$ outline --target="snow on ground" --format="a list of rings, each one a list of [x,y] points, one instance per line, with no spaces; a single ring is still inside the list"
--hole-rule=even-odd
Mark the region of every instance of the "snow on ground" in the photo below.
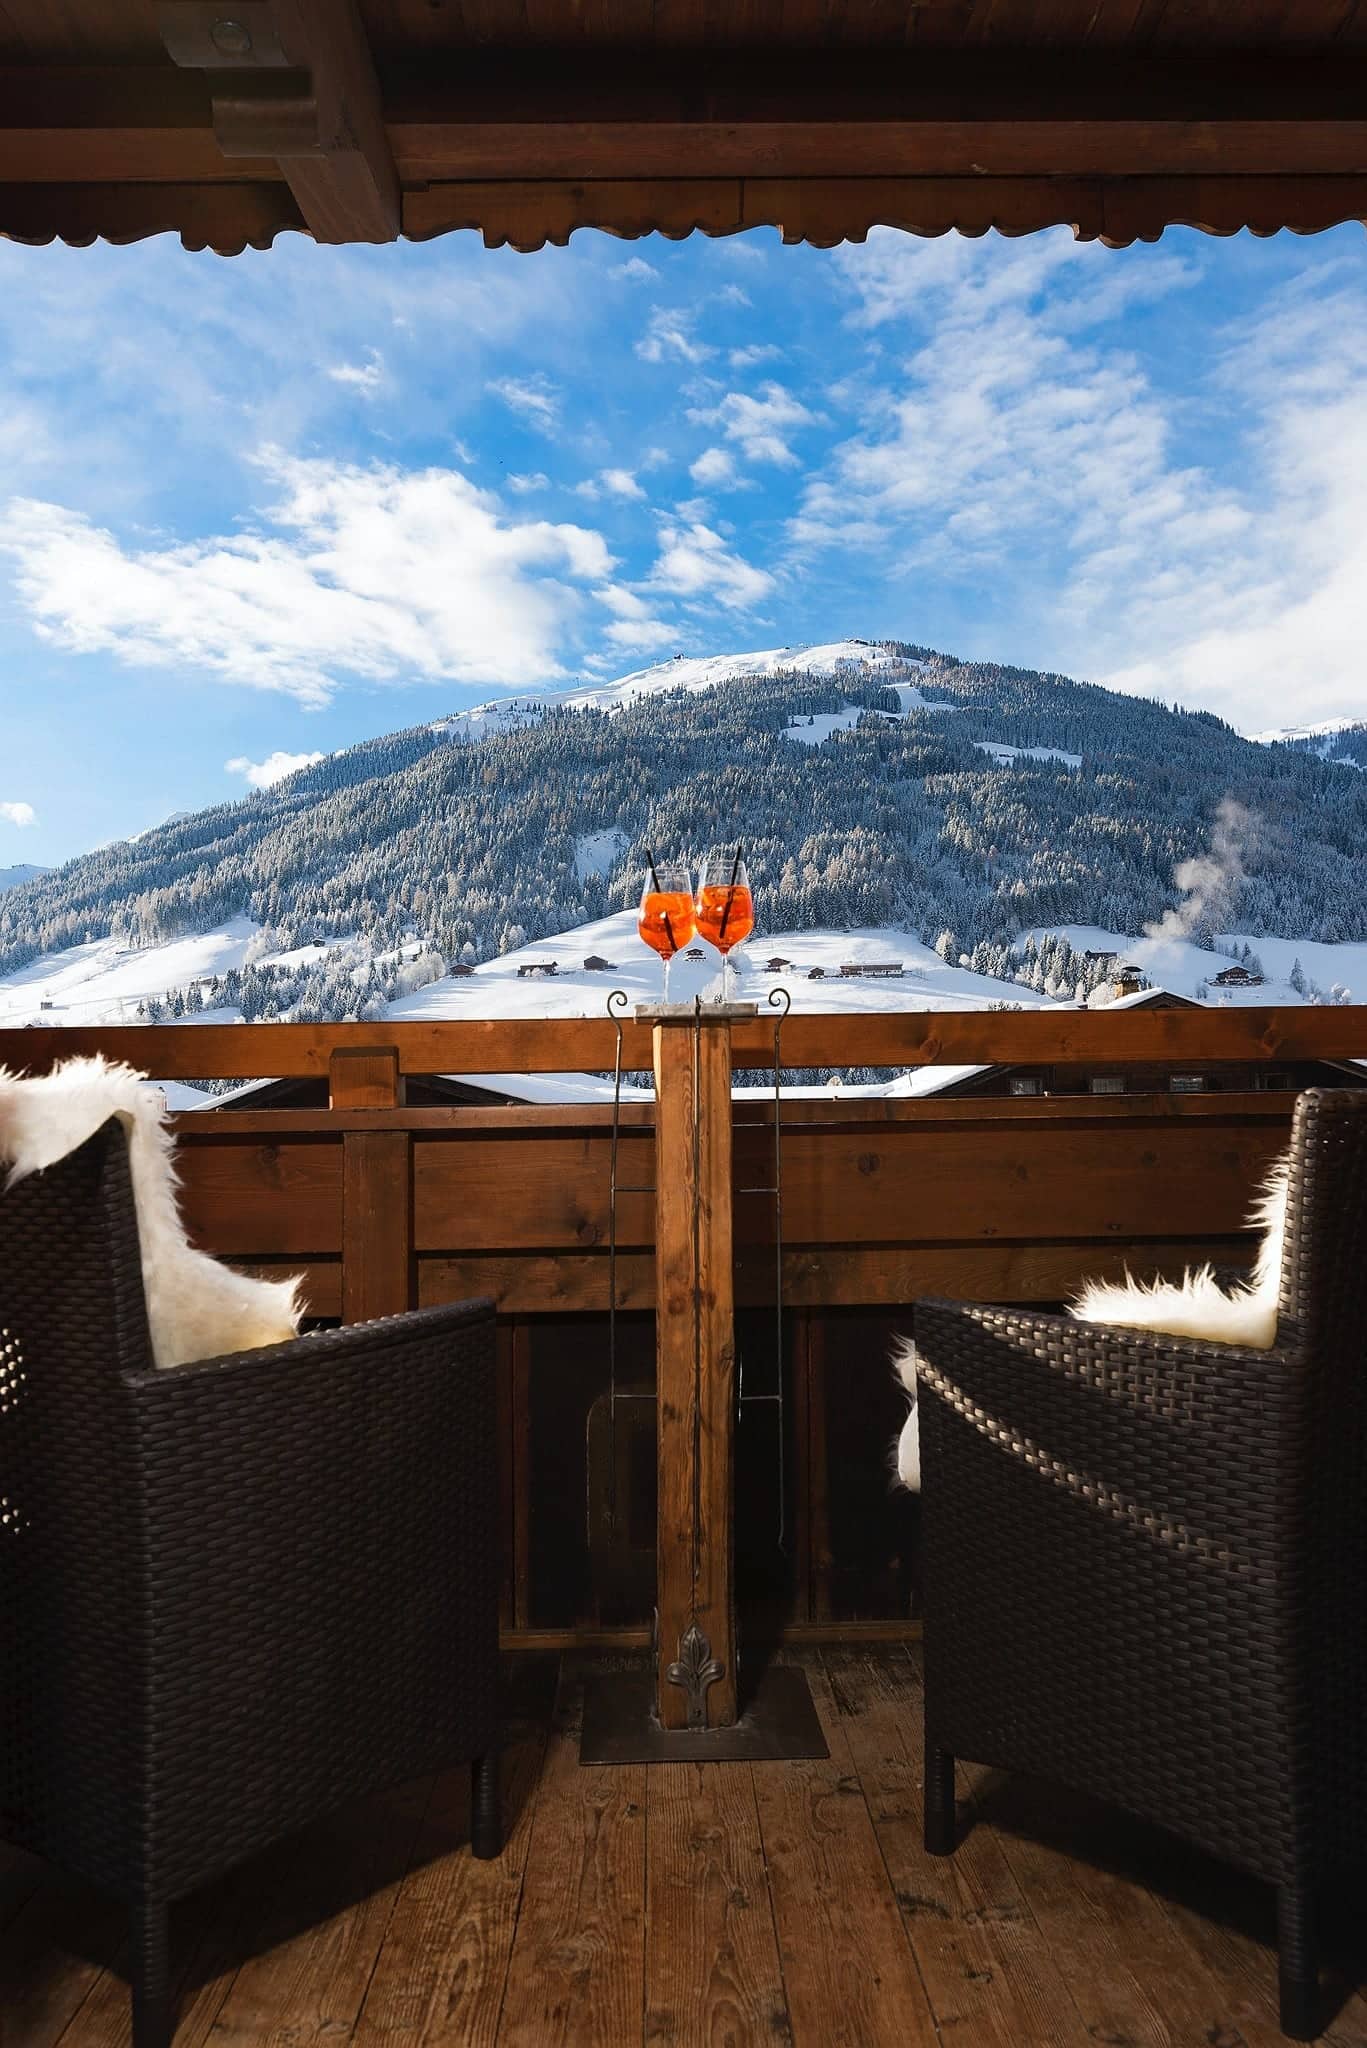
[[[592,834],[583,835],[577,839],[575,849],[575,875],[581,884],[594,874],[606,879],[629,846],[628,836],[618,827],[611,827]]]
[[[0,979],[0,1027],[41,1022],[56,1026],[135,1023],[138,1003],[243,966],[260,927],[243,916],[204,933],[139,950],[113,938],[90,941],[38,959]],[[323,948],[312,946],[259,956],[261,964],[295,966],[322,956]],[[237,1021],[236,1014],[205,1010],[187,1022]],[[333,939],[329,946],[351,944],[350,939]]]
[[[976,748],[990,755],[997,766],[1009,766],[1018,759],[1025,758],[1037,760],[1057,760],[1074,769],[1080,768],[1083,757],[1057,748],[1042,746],[1019,748],[1002,743],[987,741],[972,742]]]
[[[1288,977],[1298,959],[1307,980],[1329,992],[1336,984],[1349,990],[1355,1001],[1367,1002],[1367,943],[1323,943],[1235,933],[1218,935],[1218,943],[1225,951],[1212,953],[1187,940],[1133,937],[1082,924],[1046,928],[1065,939],[1080,953],[1088,950],[1114,952],[1122,962],[1135,964],[1154,985],[1194,999],[1200,982],[1213,983],[1215,976],[1234,963],[1228,952],[1246,943],[1261,962],[1266,979],[1260,987],[1210,990],[1210,1002],[1233,1006],[1295,1005],[1303,1000],[1290,986]],[[1043,927],[1033,934],[1038,939],[1046,935]]]
[[[797,743],[809,747],[815,747],[831,737],[833,733],[849,730],[856,726],[864,713],[863,707],[845,705],[838,712],[813,715],[806,719],[792,719],[785,728],[785,736]]]
[[[762,934],[734,954],[736,999],[763,1002],[777,981],[792,990],[795,1008],[811,1013],[984,1008],[992,1000],[1038,1005],[1045,1000],[1014,983],[996,981],[947,964],[915,936],[891,927],[846,932],[822,930]],[[662,999],[662,963],[637,938],[635,912],[629,909],[481,964],[470,977],[444,978],[389,1006],[390,1018],[576,1016],[601,1014],[610,989],[621,987],[634,1005]],[[721,957],[705,941],[697,940],[697,960],[680,955],[671,972],[670,999],[682,1001],[718,993]],[[902,962],[903,976],[879,981],[840,977],[842,963]],[[556,961],[556,975],[519,975],[520,967]],[[612,961],[612,973],[589,972],[582,963],[591,955]],[[774,957],[792,963],[780,973],[768,974],[765,964]],[[823,978],[808,980],[812,967],[823,969]]]

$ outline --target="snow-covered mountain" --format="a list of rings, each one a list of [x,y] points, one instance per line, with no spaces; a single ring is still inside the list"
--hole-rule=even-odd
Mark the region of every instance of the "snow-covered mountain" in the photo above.
[[[1337,762],[1356,769],[1367,767],[1367,720],[1339,719],[1303,726],[1273,729],[1252,736],[1257,743],[1268,745],[1283,745],[1325,761]]]
[[[1210,982],[1225,964],[1211,946],[1251,947],[1263,963],[1268,1001],[1349,987],[1367,999],[1367,781],[1299,745],[1250,742],[1221,720],[1027,670],[963,662],[923,646],[851,640],[660,662],[617,679],[507,697],[328,756],[268,789],[167,823],[11,887],[0,898],[0,1014],[8,1021],[100,1021],[124,1015],[378,1016],[416,1001],[494,1015],[599,1005],[602,984],[582,962],[593,949],[656,972],[625,938],[648,850],[697,858],[713,845],[743,843],[755,888],[761,949],[826,966],[825,954],[891,947],[905,973],[883,984],[801,982],[804,1002],[902,1004],[1071,998],[1110,972],[1100,953],[1117,950],[1144,966],[1147,925],[1178,946],[1172,969],[1151,973],[1184,991]],[[548,949],[572,961],[553,981],[516,972]]]
[[[0,892],[36,878],[48,872],[44,867],[28,864],[19,864],[0,869]]]

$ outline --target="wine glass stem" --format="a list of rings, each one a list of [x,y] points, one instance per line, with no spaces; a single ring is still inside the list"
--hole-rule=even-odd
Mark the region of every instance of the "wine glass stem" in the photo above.
[[[667,1007],[670,1000],[670,971],[672,963],[672,955],[665,955],[664,962],[663,982],[664,990],[664,1002]]]

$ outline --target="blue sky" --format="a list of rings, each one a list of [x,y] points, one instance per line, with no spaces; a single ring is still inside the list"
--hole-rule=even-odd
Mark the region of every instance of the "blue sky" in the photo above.
[[[379,249],[322,250],[292,237],[226,262],[163,238],[124,249],[0,249],[0,864],[58,859],[248,788],[289,762],[516,688],[616,675],[678,650],[711,653],[854,635],[894,636],[1205,705],[1247,730],[1367,713],[1361,670],[1367,586],[1367,245],[1359,228],[1307,240],[1212,240],[1184,230],[1126,252],[1075,244],[1066,230],[1022,240],[922,241],[886,232],[845,250],[784,249],[771,232],[720,241],[618,243],[594,234],[534,256],[483,249],[472,235]]]

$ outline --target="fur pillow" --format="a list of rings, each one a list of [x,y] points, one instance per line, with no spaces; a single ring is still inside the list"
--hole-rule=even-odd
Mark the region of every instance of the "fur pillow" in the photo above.
[[[1285,1158],[1272,1169],[1249,1216],[1249,1225],[1262,1231],[1261,1241],[1251,1280],[1225,1292],[1209,1265],[1187,1272],[1180,1283],[1140,1283],[1127,1276],[1123,1283],[1087,1282],[1068,1311],[1075,1319],[1257,1349],[1271,1349],[1276,1339],[1289,1167]],[[913,1339],[902,1338],[894,1349],[894,1367],[912,1402],[896,1446],[896,1472],[902,1486],[920,1491],[919,1432],[916,1405],[916,1353]]]
[[[0,1161],[10,1165],[6,1187],[57,1162],[89,1138],[113,1115],[128,1131],[131,1178],[137,1216],[142,1271],[154,1361],[158,1368],[282,1342],[296,1336],[300,1316],[299,1281],[268,1282],[237,1273],[189,1246],[178,1212],[172,1136],[165,1126],[165,1101],[143,1075],[99,1057],[70,1059],[45,1076],[24,1079],[0,1068]]]

